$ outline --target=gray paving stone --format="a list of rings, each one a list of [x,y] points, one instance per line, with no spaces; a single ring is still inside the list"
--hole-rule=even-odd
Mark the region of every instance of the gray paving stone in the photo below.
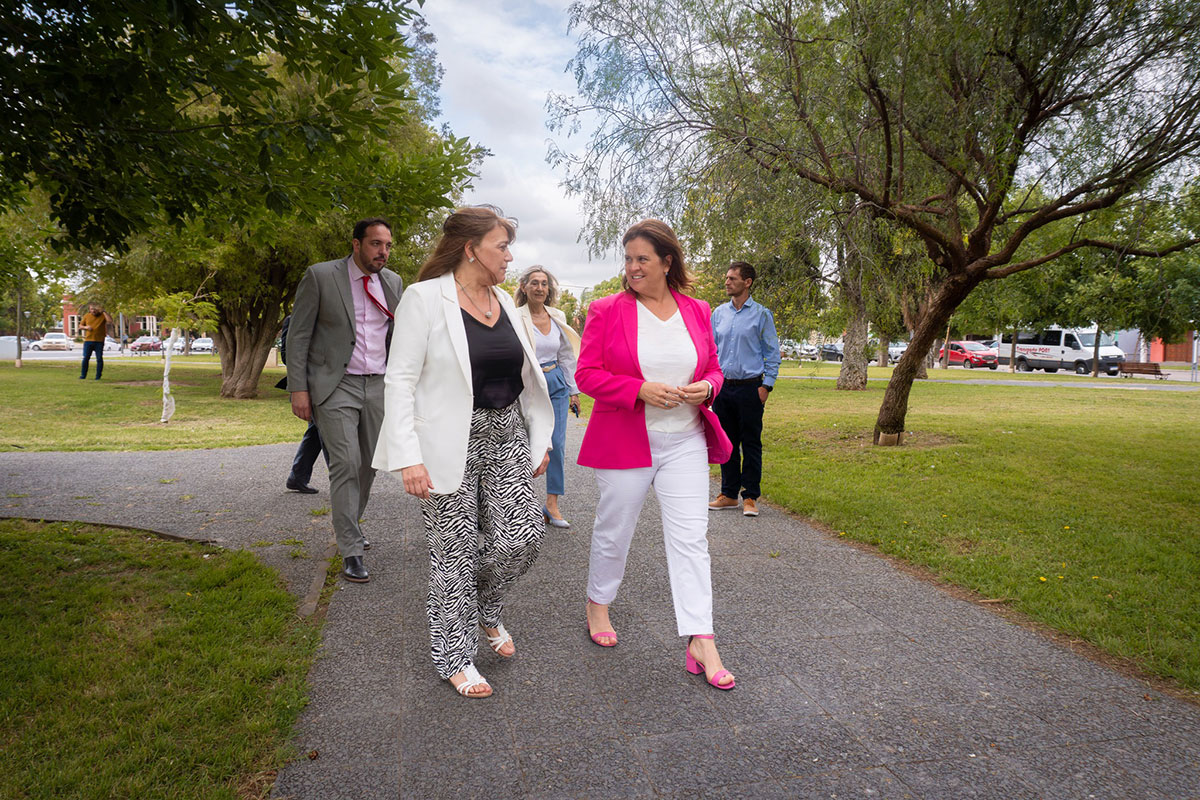
[[[509,754],[488,749],[484,752],[479,752],[481,740],[476,740],[476,753],[446,758],[405,759],[401,774],[399,797],[403,800],[457,800],[461,798],[478,798],[482,800],[497,800],[526,797],[517,760]]]
[[[931,707],[888,704],[877,708],[863,709],[847,713],[835,712],[834,718],[848,730],[871,754],[870,759],[873,763],[885,764],[952,757],[968,757],[988,752],[987,741],[956,715],[947,715],[942,706]]]
[[[399,764],[383,765],[369,765],[359,768],[327,768],[319,760],[308,762],[297,762],[292,768],[280,772],[271,795],[276,800],[306,800],[313,797],[322,800],[395,800],[399,792]]]
[[[722,692],[722,696],[713,700],[713,704],[729,724],[745,724],[775,720],[790,720],[809,715],[824,715],[822,708],[791,680],[782,674],[741,679],[735,689],[726,691],[713,689],[714,692]]]
[[[1044,796],[1034,787],[1024,781],[1018,764],[1001,756],[976,755],[935,760],[894,763],[889,769],[924,800],[1038,800]]]
[[[749,784],[771,778],[768,753],[736,735],[730,727],[713,729],[693,728],[684,733],[676,731],[663,735],[641,737],[633,739],[633,746],[645,767],[650,780],[657,791],[666,793],[683,791],[706,790],[722,786]]]
[[[920,797],[892,772],[885,768],[868,768],[858,770],[834,772],[784,780],[783,785],[787,797],[796,800],[842,800],[846,798],[869,798],[873,800],[915,800]]]
[[[779,779],[823,773],[835,770],[852,771],[859,768],[879,765],[882,760],[871,755],[859,740],[840,722],[829,716],[813,716],[804,718],[735,726],[736,737],[745,748],[755,748],[765,758],[773,777]]]
[[[782,783],[774,780],[765,780],[752,783],[728,784],[714,787],[694,788],[671,792],[660,792],[656,797],[680,800],[792,800],[797,796]]]
[[[307,758],[314,752],[320,757],[339,764],[351,764],[357,767],[372,765],[396,766],[400,740],[400,718],[397,712],[373,712],[369,701],[358,703],[348,703],[339,707],[339,712],[308,716],[298,727],[297,735],[302,752]]]
[[[599,730],[595,735],[582,737],[576,741],[553,746],[519,747],[517,756],[523,777],[526,796],[530,798],[635,798],[656,796],[630,745],[615,738],[606,738]]]
[[[1133,775],[1125,771],[1122,765],[1111,760],[1109,753],[1090,745],[1034,750],[1022,754],[1019,761],[1020,777],[1044,797],[1070,800],[1161,800],[1172,795],[1159,791],[1154,784],[1162,778],[1155,775]]]

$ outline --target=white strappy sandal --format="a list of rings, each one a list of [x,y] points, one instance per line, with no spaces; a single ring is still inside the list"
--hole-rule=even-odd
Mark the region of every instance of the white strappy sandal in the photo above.
[[[468,664],[461,672],[465,679],[462,683],[457,686],[451,683],[452,687],[461,695],[469,699],[482,699],[492,696],[492,687],[481,675],[473,664]],[[489,690],[485,693],[470,694],[471,690],[484,685]]]
[[[492,650],[498,655],[505,658],[510,658],[516,654],[514,645],[514,652],[507,654],[501,652],[500,650],[505,644],[513,642],[512,636],[508,633],[503,624],[496,625],[497,635],[493,636],[488,634],[486,628],[481,625],[480,627],[485,639]]]

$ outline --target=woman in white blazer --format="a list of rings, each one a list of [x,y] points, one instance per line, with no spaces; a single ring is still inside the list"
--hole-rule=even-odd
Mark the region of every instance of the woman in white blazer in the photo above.
[[[491,205],[456,209],[443,224],[443,236],[398,305],[385,380],[385,413],[373,467],[399,473],[407,492],[419,498],[430,552],[429,619],[432,660],[440,676],[467,698],[489,697],[493,690],[474,665],[480,628],[493,651],[504,658],[515,655],[515,645],[501,621],[505,592],[535,561],[545,529],[533,480],[546,469],[554,417],[543,374],[518,320],[511,297],[497,287],[504,277],[517,224]]]
[[[555,417],[549,464],[546,473],[547,496],[543,512],[547,524],[557,528],[570,528],[569,522],[563,518],[558,505],[559,498],[565,491],[565,462],[566,428],[568,408],[579,413],[579,393],[574,377],[580,340],[578,334],[569,325],[563,312],[554,306],[559,295],[558,281],[544,266],[534,265],[523,271],[514,294],[518,314],[546,379]]]

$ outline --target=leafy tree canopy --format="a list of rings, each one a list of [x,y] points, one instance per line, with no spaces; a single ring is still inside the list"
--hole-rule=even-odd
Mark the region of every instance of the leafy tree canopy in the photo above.
[[[336,150],[353,158],[353,143],[384,134],[389,124],[405,112],[402,103],[409,95],[409,77],[390,62],[404,51],[401,27],[414,17],[410,0],[351,0],[339,3],[299,0],[31,0],[13,5],[0,18],[0,104],[5,110],[0,127],[0,208],[11,208],[29,185],[45,187],[52,213],[63,229],[62,245],[123,247],[128,236],[163,218],[176,222],[197,216],[215,194],[255,196],[269,209],[309,215],[337,200],[337,188],[306,167],[305,156]],[[290,90],[298,83],[311,89],[302,95]]]

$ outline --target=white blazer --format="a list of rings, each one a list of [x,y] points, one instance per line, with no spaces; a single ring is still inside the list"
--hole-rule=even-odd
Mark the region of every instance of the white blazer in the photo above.
[[[372,465],[376,469],[391,472],[424,463],[436,494],[449,494],[458,490],[463,480],[473,406],[473,387],[468,344],[452,272],[437,278],[419,282],[407,287],[395,313],[394,330],[385,378],[384,417]],[[544,376],[526,336],[520,334],[521,326],[511,297],[497,287],[491,287],[501,309],[518,334],[525,355],[521,375],[524,385],[519,401],[529,437],[533,469],[539,467],[550,446],[555,417]]]

